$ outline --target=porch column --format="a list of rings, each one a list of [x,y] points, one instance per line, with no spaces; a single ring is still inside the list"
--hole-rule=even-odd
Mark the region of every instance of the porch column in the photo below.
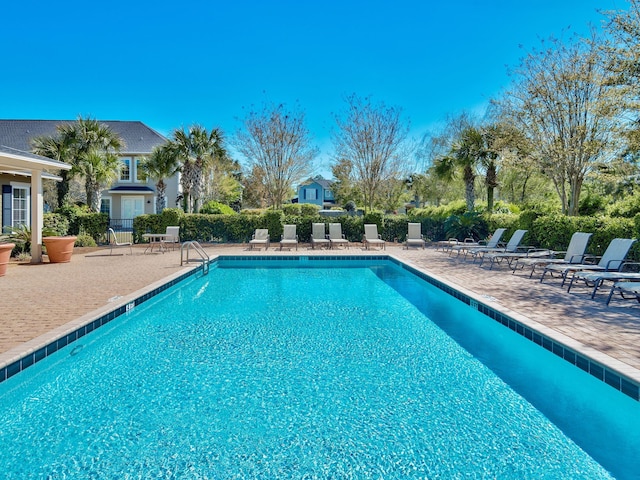
[[[31,263],[42,263],[42,240],[43,218],[43,197],[42,174],[42,170],[32,170],[31,173],[31,257]]]

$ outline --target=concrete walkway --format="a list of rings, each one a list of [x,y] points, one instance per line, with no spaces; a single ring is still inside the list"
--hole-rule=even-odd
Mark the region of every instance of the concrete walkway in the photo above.
[[[398,245],[389,245],[384,253],[397,257],[430,275],[443,279],[479,296],[491,306],[513,313],[521,320],[566,344],[569,339],[582,353],[621,371],[640,383],[640,304],[616,297],[608,308],[604,303],[609,290],[605,288],[592,301],[586,288],[577,288],[570,293],[560,287],[557,279],[550,279],[543,284],[522,274],[513,275],[505,268],[492,271],[447,255],[432,248],[407,250]],[[113,252],[119,254],[110,256],[108,250],[90,249],[76,249],[71,262],[64,264],[10,264],[6,276],[0,278],[0,364],[14,357],[34,339],[46,336],[53,330],[79,318],[107,310],[128,297],[134,298],[150,286],[195,266],[180,267],[180,251],[145,254],[143,246],[136,246],[132,256],[125,248]],[[356,255],[381,253],[364,250],[361,245],[355,244],[348,250],[311,250],[308,245],[301,245],[298,251],[278,251],[273,245],[266,253],[270,255],[291,254],[313,255],[318,254]],[[246,245],[213,245],[204,247],[210,255],[264,255],[264,250],[249,251]]]

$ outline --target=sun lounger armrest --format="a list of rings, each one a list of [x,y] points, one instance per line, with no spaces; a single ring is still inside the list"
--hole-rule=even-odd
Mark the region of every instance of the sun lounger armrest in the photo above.
[[[607,262],[607,265],[605,265],[605,269],[608,271],[620,271],[622,267],[624,264],[624,259],[614,259]]]
[[[585,255],[584,258],[584,263],[587,264],[597,264],[601,256],[589,255]]]
[[[631,272],[640,272],[640,262],[624,262],[621,267],[620,271]]]

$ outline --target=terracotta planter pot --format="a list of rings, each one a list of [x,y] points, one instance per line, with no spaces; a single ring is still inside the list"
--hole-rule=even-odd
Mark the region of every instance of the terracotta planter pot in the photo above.
[[[45,246],[50,263],[65,263],[70,261],[73,251],[74,244],[77,238],[76,236],[51,236],[47,237],[43,237],[43,242]]]
[[[5,275],[12,251],[15,246],[15,243],[0,243],[0,277]]]

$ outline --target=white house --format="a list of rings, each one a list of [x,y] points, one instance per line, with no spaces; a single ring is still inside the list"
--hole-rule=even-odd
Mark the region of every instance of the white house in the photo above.
[[[335,205],[335,201],[333,193],[331,189],[333,182],[325,179],[321,176],[316,176],[299,185],[298,190],[298,203],[309,203],[317,205],[321,208],[329,208]]]
[[[0,209],[2,220],[2,225],[14,225],[27,224],[31,226],[31,250],[32,262],[37,263],[42,261],[43,194],[42,178],[60,179],[46,172],[49,169],[57,171],[71,169],[71,165],[5,146],[0,141],[0,185],[2,194],[0,196]]]
[[[119,180],[108,189],[102,192],[102,200],[101,211],[107,213],[112,220],[116,218],[119,224],[127,223],[135,217],[142,214],[155,213],[155,186],[153,180],[143,180],[140,165],[141,159],[152,152],[153,148],[166,142],[166,138],[140,121],[100,121],[99,122],[106,125],[124,141],[125,147],[120,153],[123,164]],[[64,123],[73,123],[75,120],[0,120],[0,144],[24,152],[32,152],[32,138],[55,135],[57,126]],[[29,216],[24,214],[19,207],[24,203],[29,204],[31,192],[29,185],[22,183],[6,173],[0,172],[0,184],[3,193],[10,202],[11,212],[5,201],[2,220],[3,225],[29,224]],[[179,194],[179,175],[166,180],[168,206],[173,207]]]

